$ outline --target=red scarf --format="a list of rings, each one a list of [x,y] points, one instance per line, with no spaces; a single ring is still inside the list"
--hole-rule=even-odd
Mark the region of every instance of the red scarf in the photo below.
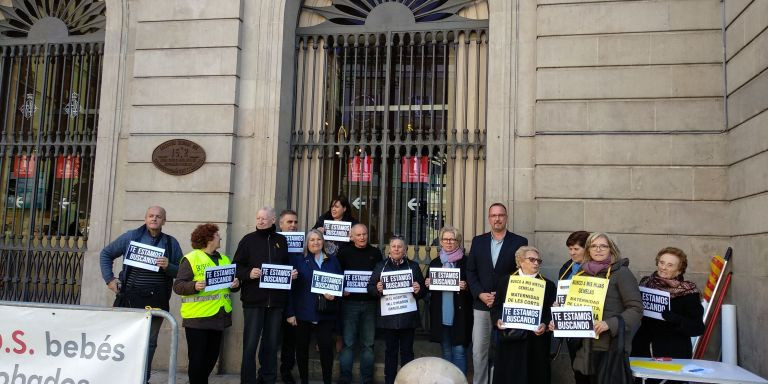
[[[671,298],[674,298],[691,294],[699,294],[699,291],[693,282],[683,280],[682,274],[672,279],[661,278],[656,271],[651,276],[647,276],[642,278],[639,284],[641,286],[669,292]]]

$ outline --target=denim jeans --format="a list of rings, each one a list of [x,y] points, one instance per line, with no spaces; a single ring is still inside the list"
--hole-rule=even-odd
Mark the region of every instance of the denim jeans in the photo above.
[[[257,384],[256,360],[257,348],[264,350],[263,355],[265,359],[259,361],[260,366],[258,374],[263,384],[273,384],[276,380],[277,351],[283,313],[283,308],[251,307],[244,307],[243,350],[241,368],[241,384]],[[261,338],[261,346],[258,345]]]
[[[415,328],[408,328],[406,329],[384,329],[386,347],[385,354],[385,384],[393,384],[400,366],[403,366],[414,359],[413,347]]]
[[[464,346],[460,344],[456,345],[452,345],[451,331],[452,327],[450,326],[443,325],[442,339],[441,342],[443,359],[450,361],[455,365],[466,375],[467,363]]]
[[[373,348],[374,344],[376,315],[376,301],[342,301],[342,314],[343,348],[339,357],[340,371],[339,383],[351,383],[353,376],[352,370],[353,366],[355,344],[360,345],[360,379],[362,383],[373,383],[374,357]]]
[[[151,372],[151,368],[153,359],[157,346],[157,342],[163,319],[162,317],[155,317],[153,316],[151,320],[150,332],[148,346],[147,359],[145,369],[146,378],[146,382],[149,383]]]

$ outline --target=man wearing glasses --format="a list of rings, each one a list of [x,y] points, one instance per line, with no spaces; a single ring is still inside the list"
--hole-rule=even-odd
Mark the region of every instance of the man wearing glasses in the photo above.
[[[518,248],[528,244],[528,240],[507,230],[507,209],[502,203],[494,203],[489,207],[488,220],[491,231],[474,237],[472,241],[470,252],[467,262],[467,279],[473,299],[473,319],[472,342],[473,340],[472,355],[474,372],[473,379],[473,384],[484,384],[489,382],[489,372],[488,358],[491,336],[493,328],[490,313],[496,294],[495,289],[498,279],[513,272],[516,268],[515,253]]]

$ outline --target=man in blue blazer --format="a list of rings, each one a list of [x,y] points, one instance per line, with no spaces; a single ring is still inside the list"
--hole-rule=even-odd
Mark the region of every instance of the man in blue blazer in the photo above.
[[[489,382],[488,369],[488,357],[492,328],[492,323],[490,317],[490,309],[495,299],[495,291],[499,277],[509,274],[516,269],[515,252],[519,247],[528,245],[528,240],[507,230],[507,209],[502,203],[494,203],[489,207],[488,220],[491,231],[474,237],[472,241],[470,252],[467,262],[467,279],[473,299],[473,316],[474,320],[472,337],[473,343],[473,363],[474,371],[473,384],[485,384]]]

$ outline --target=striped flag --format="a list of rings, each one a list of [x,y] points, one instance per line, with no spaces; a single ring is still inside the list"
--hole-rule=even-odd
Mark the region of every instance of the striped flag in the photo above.
[[[722,271],[725,261],[723,257],[719,255],[712,256],[710,263],[710,273],[703,293],[704,299],[708,302],[710,301],[714,290]]]

